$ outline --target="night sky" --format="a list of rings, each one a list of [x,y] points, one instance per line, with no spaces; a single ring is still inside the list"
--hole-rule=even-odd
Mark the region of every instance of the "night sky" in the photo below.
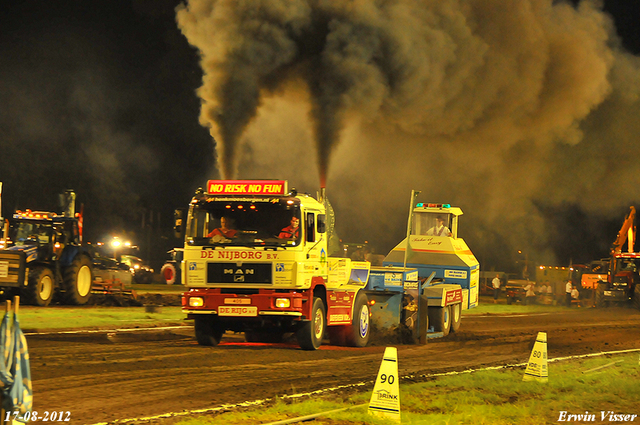
[[[288,10],[274,1],[176,1],[172,0],[2,1],[0,11],[0,179],[3,183],[2,214],[7,217],[15,209],[57,210],[57,194],[71,188],[84,208],[86,240],[96,241],[123,234],[142,246],[142,254],[157,264],[165,250],[180,244],[170,236],[173,209],[186,206],[196,188],[219,177],[287,179],[290,186],[314,194],[326,173],[327,193],[336,211],[337,231],[345,241],[369,241],[383,254],[402,240],[411,189],[421,190],[420,201],[450,203],[464,209],[459,231],[485,269],[513,270],[520,249],[537,261],[560,266],[605,257],[629,208],[640,200],[640,124],[640,1],[568,2],[537,0],[443,1],[429,10],[412,1],[371,2],[370,7],[348,7],[349,2],[290,1]]]

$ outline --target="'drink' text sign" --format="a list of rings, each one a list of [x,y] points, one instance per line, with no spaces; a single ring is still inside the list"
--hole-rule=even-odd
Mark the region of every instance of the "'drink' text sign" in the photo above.
[[[284,180],[209,180],[207,186],[207,193],[214,195],[285,195],[287,190],[287,182]]]

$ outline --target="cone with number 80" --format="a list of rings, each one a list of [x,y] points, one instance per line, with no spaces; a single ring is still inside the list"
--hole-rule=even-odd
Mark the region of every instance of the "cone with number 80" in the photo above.
[[[530,381],[534,380],[540,382],[548,382],[547,347],[547,337],[546,332],[539,332],[528,362],[523,379],[523,381]]]

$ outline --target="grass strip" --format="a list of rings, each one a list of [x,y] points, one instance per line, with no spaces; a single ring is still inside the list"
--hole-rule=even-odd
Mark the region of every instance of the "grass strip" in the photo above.
[[[539,424],[565,422],[581,423],[608,422],[612,415],[627,415],[627,423],[640,422],[640,409],[637,402],[640,397],[640,368],[637,352],[558,361],[549,363],[549,383],[523,382],[524,367],[482,370],[467,374],[434,377],[418,383],[400,383],[400,395],[403,424],[465,424],[482,425]],[[288,420],[315,415],[314,424],[348,425],[355,424],[389,424],[387,419],[370,416],[365,409],[336,410],[369,403],[371,390],[344,397],[337,394],[326,393],[319,397],[311,397],[306,400],[276,399],[271,406],[187,419],[174,423],[178,425],[208,425],[262,424]],[[322,411],[332,414],[318,416]],[[584,370],[592,370],[587,376]]]

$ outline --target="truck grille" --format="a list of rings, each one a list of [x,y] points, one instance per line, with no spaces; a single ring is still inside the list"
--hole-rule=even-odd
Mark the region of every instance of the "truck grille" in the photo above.
[[[239,265],[235,263],[208,263],[207,268],[207,283],[211,284],[216,283],[232,283],[241,284],[245,283],[264,284],[272,284],[272,267],[271,263],[250,263]]]
[[[22,286],[25,278],[24,260],[25,256],[24,252],[13,252],[2,250],[0,253],[0,285],[13,286]]]

